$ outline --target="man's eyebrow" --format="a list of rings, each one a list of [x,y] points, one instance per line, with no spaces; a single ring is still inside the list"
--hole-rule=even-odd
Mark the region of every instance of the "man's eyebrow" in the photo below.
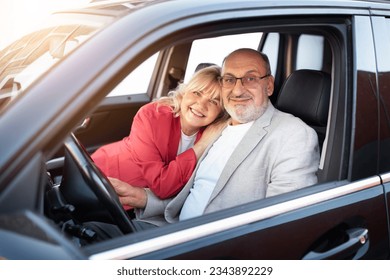
[[[245,73],[244,76],[248,74],[257,73],[257,74],[261,73],[257,70],[253,69],[254,70],[250,70]],[[226,75],[235,77],[235,75],[231,73],[227,72],[228,73],[225,73],[221,76],[225,76]]]
[[[222,78],[224,76],[233,76],[234,78],[234,75],[230,73],[225,73],[221,74]]]

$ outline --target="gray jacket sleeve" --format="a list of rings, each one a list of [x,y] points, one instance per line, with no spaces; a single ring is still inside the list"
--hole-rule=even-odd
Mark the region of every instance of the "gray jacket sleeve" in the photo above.
[[[171,200],[171,199],[162,200],[155,195],[153,193],[150,189],[145,189],[147,194],[147,203],[144,209],[135,209],[136,218],[140,220],[143,220],[158,216],[163,216],[166,206]]]
[[[316,173],[318,169],[320,160],[317,134],[313,129],[305,125],[300,121],[294,125],[295,129],[288,132],[282,137],[278,138],[283,141],[283,146],[281,143],[279,151],[275,159],[270,177],[270,181],[266,193],[266,197],[272,196],[295,190],[318,183]]]

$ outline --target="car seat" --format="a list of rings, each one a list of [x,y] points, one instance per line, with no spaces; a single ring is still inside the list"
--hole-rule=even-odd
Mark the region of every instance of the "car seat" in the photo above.
[[[285,81],[282,86],[278,97],[276,103],[275,107],[284,112],[292,114],[301,119],[315,130],[318,136],[320,149],[321,149],[325,138],[329,107],[331,84],[330,75],[322,71],[302,69],[294,71]]]

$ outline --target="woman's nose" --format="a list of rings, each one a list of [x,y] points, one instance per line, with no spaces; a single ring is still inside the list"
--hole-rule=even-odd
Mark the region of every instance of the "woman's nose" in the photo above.
[[[207,107],[208,101],[209,103],[209,98],[205,96],[201,96],[203,97],[199,98],[198,103],[204,107]]]

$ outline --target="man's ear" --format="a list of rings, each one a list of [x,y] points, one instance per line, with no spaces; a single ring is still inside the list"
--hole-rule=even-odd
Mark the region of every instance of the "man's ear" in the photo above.
[[[270,96],[273,94],[274,90],[274,78],[272,75],[268,77],[267,90],[267,95]]]

